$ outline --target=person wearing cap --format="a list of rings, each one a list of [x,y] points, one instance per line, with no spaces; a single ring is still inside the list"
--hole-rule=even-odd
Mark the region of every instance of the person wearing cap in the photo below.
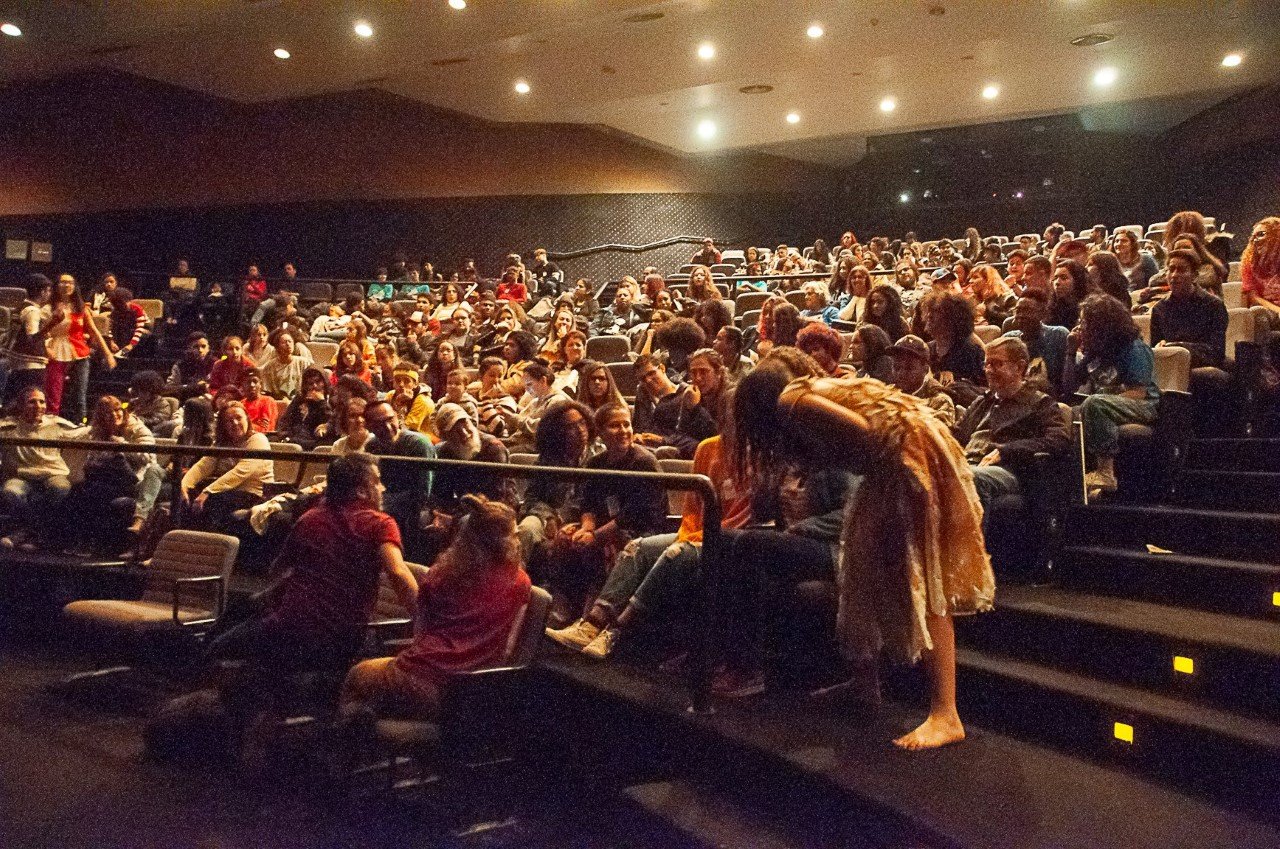
[[[943,387],[932,375],[929,363],[929,350],[926,342],[918,336],[906,335],[889,347],[888,352],[894,363],[894,378],[893,385],[902,391],[924,401],[937,418],[949,428],[956,423],[956,406]]]
[[[508,449],[497,437],[481,432],[476,422],[460,404],[444,403],[436,411],[436,428],[442,439],[437,448],[437,458],[504,464],[508,462]],[[433,504],[436,510],[449,512],[455,509],[463,496],[469,493],[482,494],[488,498],[516,506],[515,492],[511,480],[486,474],[478,474],[470,470],[443,469],[435,472],[433,484]]]
[[[392,380],[395,389],[385,398],[397,412],[404,427],[411,431],[433,435],[435,405],[429,392],[421,385],[419,371],[410,363],[402,362],[395,369]]]
[[[990,506],[997,497],[1022,492],[1018,474],[1026,472],[1036,454],[1060,455],[1070,449],[1068,427],[1054,399],[1031,386],[1026,380],[1030,357],[1026,345],[1019,339],[1003,335],[986,346],[984,369],[989,388],[972,403],[951,432],[962,446],[973,473],[975,486],[983,508],[984,531]]]

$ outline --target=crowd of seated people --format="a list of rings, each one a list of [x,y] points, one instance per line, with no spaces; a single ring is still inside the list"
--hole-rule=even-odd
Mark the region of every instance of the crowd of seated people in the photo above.
[[[155,514],[167,478],[178,490],[182,524],[271,538],[282,580],[260,615],[215,643],[229,654],[251,655],[280,628],[301,633],[288,667],[350,667],[354,637],[381,569],[406,602],[444,631],[490,604],[470,660],[442,655],[443,642],[420,635],[399,660],[356,665],[341,690],[346,712],[390,706],[429,713],[438,702],[439,676],[463,663],[489,659],[528,574],[555,598],[550,637],[601,660],[643,627],[698,615],[691,590],[703,531],[699,500],[689,496],[679,530],[670,534],[661,488],[629,482],[532,479],[519,496],[511,480],[394,462],[396,457],[504,461],[529,453],[540,466],[656,472],[661,458],[682,458],[715,483],[741,584],[727,593],[715,691],[725,695],[757,694],[791,661],[784,618],[789,593],[800,581],[834,581],[845,504],[864,482],[822,435],[788,434],[806,448],[758,463],[742,453],[735,432],[761,425],[734,402],[737,390],[764,361],[773,374],[884,388],[887,403],[929,418],[931,433],[951,433],[982,508],[1022,489],[1038,455],[1064,455],[1070,444],[1059,400],[1082,422],[1092,492],[1114,491],[1120,426],[1153,422],[1160,411],[1151,344],[1186,346],[1197,370],[1225,367],[1224,266],[1201,215],[1185,211],[1171,218],[1158,244],[1127,230],[1072,239],[1059,224],[1007,251],[971,230],[961,244],[877,237],[864,245],[846,231],[834,247],[748,249],[730,260],[707,239],[677,286],[653,267],[620,281],[603,308],[591,281],[572,280],[539,248],[528,268],[516,253],[489,279],[468,259],[451,278],[397,260],[365,291],[332,303],[303,303],[289,280],[267,282],[250,266],[230,328],[183,327],[185,347],[166,375],[147,369],[132,374],[127,397],[103,396],[85,428],[74,413],[86,390],[90,346],[127,357],[146,331],[114,277],[86,304],[71,277],[32,280],[13,346],[40,368],[12,368],[8,391],[13,411],[0,434],[149,444],[156,437],[251,450],[286,441],[380,463],[342,465],[335,498],[332,480],[278,495],[271,460],[92,455],[75,486],[58,449],[3,446],[4,545],[30,547],[89,542],[57,533],[108,503],[135,533]],[[1268,218],[1256,227],[1244,259],[1245,298],[1280,316],[1280,223]],[[310,526],[329,527],[356,515],[369,547],[358,576],[339,549],[307,537]],[[745,327],[734,322],[733,297],[758,291],[760,314]],[[113,311],[111,338],[90,339],[94,307]],[[607,362],[589,357],[595,339],[623,336]],[[425,583],[403,567],[404,561],[439,564]],[[1133,316],[1151,313],[1151,343],[1144,341]],[[332,567],[347,577],[340,592],[319,572]]]

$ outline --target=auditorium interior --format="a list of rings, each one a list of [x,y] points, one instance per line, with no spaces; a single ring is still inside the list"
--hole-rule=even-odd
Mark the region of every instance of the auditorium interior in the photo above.
[[[170,0],[164,3],[0,0],[0,846],[11,847],[619,847],[1280,847],[1280,52],[1280,5],[1272,2],[692,0]]]

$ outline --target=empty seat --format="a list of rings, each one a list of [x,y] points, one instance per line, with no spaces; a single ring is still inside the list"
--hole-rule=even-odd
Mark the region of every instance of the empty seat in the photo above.
[[[0,287],[0,306],[4,306],[15,311],[19,310],[22,306],[27,296],[26,289],[19,287]]]
[[[1242,280],[1241,271],[1241,263],[1238,261],[1232,261],[1229,265],[1229,269],[1228,282],[1239,282]]]
[[[326,461],[314,460],[307,460],[302,462],[301,478],[299,482],[299,487],[307,487],[318,483],[326,478],[328,465]],[[318,445],[311,451],[315,453],[328,454],[332,453],[332,445]]]
[[[313,340],[304,343],[311,354],[312,358],[316,365],[323,367],[331,365],[335,360],[339,344],[334,342],[320,341]]]
[[[737,322],[739,327],[745,330],[757,325],[762,310],[758,309],[753,309],[745,312],[740,315]]]
[[[740,263],[745,262],[745,251],[741,249],[727,249],[722,251],[722,263],[727,264]]]
[[[1143,339],[1150,344],[1151,338],[1151,317],[1149,313],[1148,314],[1134,315],[1133,319],[1140,332]]]
[[[695,264],[687,263],[678,268],[678,273],[687,275],[691,273],[696,266]]]
[[[589,359],[604,363],[626,362],[631,349],[629,338],[619,335],[603,335],[593,337],[587,340],[585,355]]]
[[[770,293],[764,292],[747,292],[737,296],[736,301],[736,311],[740,314],[753,310],[757,310],[761,309],[764,303],[771,297]]]
[[[618,389],[624,397],[630,398],[635,396],[638,384],[634,365],[631,361],[610,363],[606,366],[612,374]]]
[[[159,299],[136,299],[135,303],[139,305],[143,310],[148,319],[153,322],[158,322],[163,318],[164,312],[164,302]]]
[[[299,480],[303,465],[300,461],[283,460],[275,459],[273,463],[273,476],[277,483],[293,485]],[[295,443],[269,442],[270,450],[291,453],[302,453],[302,447]]]
[[[365,285],[358,283],[343,283],[338,285],[334,288],[333,295],[334,299],[339,302],[343,301],[348,296],[354,294],[359,295],[362,299],[366,293]]]
[[[333,298],[333,290],[329,283],[317,282],[303,282],[299,287],[299,300],[303,302],[312,303],[318,303],[324,301],[331,301]]]
[[[725,276],[732,275],[736,269],[734,265],[722,262],[711,266],[710,270],[713,275],[723,275]]]
[[[1243,300],[1242,283],[1237,280],[1228,282],[1223,284],[1223,300],[1225,305],[1228,309],[1244,307]],[[1237,265],[1237,263],[1232,263],[1232,265]]]
[[[1254,315],[1249,308],[1239,307],[1228,310],[1228,324],[1226,334],[1226,357],[1234,359],[1236,355],[1236,346],[1238,342],[1253,343],[1256,338]]]
[[[730,296],[730,288],[728,284],[723,282],[716,282],[716,288],[720,291],[722,299],[728,299]]]

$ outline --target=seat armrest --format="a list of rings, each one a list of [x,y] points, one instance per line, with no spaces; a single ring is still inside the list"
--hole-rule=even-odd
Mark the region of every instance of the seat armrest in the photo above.
[[[172,585],[172,617],[175,624],[184,627],[212,624],[222,615],[225,605],[226,586],[222,576],[214,575],[173,579]],[[215,592],[214,617],[184,622],[180,619],[179,610],[179,594],[183,585],[205,584],[216,581]]]
[[[402,635],[406,632],[411,634],[414,620],[407,617],[405,618],[389,618],[367,623],[368,633],[372,636],[374,641],[380,649],[387,648],[390,642],[397,639],[396,635]]]

